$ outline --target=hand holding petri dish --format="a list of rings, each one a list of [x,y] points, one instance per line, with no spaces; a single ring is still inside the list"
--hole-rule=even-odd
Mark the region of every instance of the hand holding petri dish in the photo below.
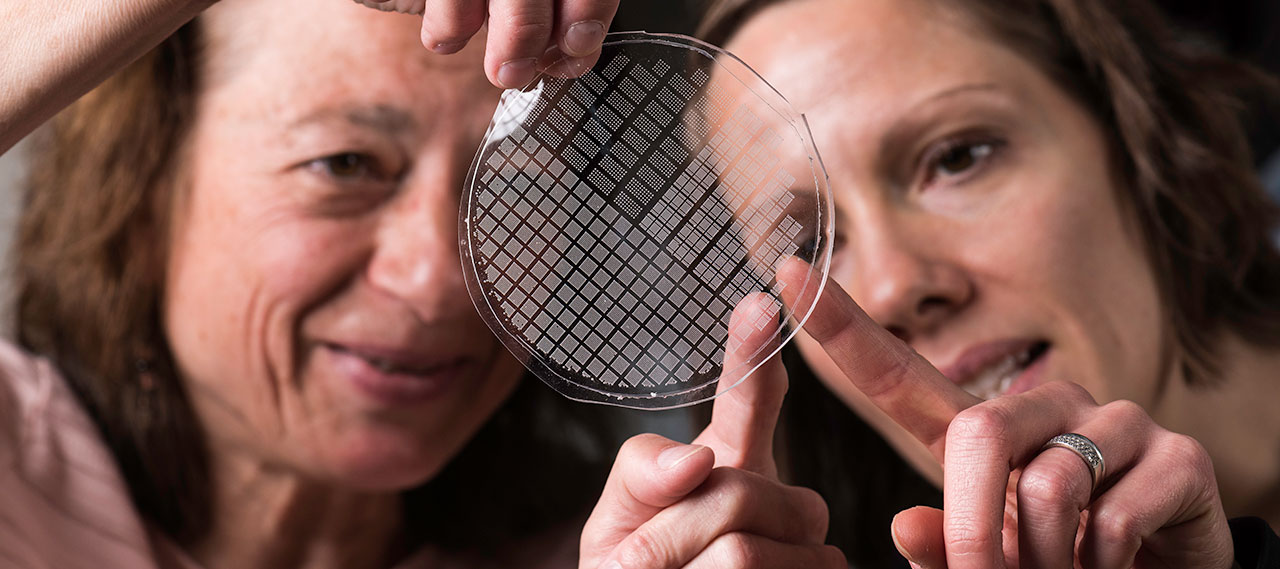
[[[607,36],[598,63],[590,70],[565,70],[553,65],[524,89],[505,92],[469,173],[460,211],[460,246],[468,289],[481,315],[506,346],[539,378],[569,398],[643,409],[679,407],[707,400],[740,382],[781,349],[807,317],[810,307],[783,307],[774,270],[781,261],[795,255],[810,263],[806,286],[821,286],[826,280],[833,236],[832,205],[825,172],[804,120],[764,80],[731,54],[692,38],[667,34],[624,33]],[[744,338],[753,338],[745,353],[726,358],[726,346],[739,346]],[[730,327],[735,307],[751,303],[759,307],[743,310]]]

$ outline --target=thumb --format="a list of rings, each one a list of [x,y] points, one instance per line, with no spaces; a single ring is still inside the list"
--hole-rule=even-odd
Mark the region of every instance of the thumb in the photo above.
[[[629,439],[620,450],[601,497],[583,529],[580,547],[580,568],[593,568],[630,534],[665,508],[677,502],[702,484],[711,473],[715,461],[714,453],[706,446],[681,444],[657,435],[643,434]]]
[[[899,552],[916,567],[927,569],[941,569],[947,566],[945,552],[943,526],[944,517],[942,510],[924,506],[917,506],[901,512],[894,517],[891,528],[893,540]]]

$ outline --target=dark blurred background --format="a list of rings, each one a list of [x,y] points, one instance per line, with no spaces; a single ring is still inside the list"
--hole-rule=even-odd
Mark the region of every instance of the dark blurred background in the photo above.
[[[1269,71],[1274,75],[1280,76],[1280,0],[1236,0],[1216,2],[1206,2],[1202,0],[1159,0],[1161,4],[1190,37],[1205,41],[1226,52],[1249,61]],[[1250,124],[1250,138],[1263,179],[1273,197],[1280,201],[1280,101],[1255,100],[1250,102],[1255,111]]]

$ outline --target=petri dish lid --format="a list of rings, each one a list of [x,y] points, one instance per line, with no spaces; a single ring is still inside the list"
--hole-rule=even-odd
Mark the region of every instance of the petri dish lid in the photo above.
[[[744,62],[718,48],[686,36],[632,32],[608,34],[594,68],[569,70],[559,61],[524,88],[505,91],[469,172],[460,210],[460,248],[468,290],[479,312],[499,339],[539,378],[569,398],[641,409],[663,409],[703,402],[738,384],[789,341],[812,308],[782,306],[774,267],[792,255],[809,261],[805,285],[821,287],[827,275],[833,238],[832,202],[824,169],[804,118]],[[753,332],[729,328],[734,308],[759,293],[767,294],[775,310],[754,311]],[[773,336],[726,366],[726,346],[746,332]]]

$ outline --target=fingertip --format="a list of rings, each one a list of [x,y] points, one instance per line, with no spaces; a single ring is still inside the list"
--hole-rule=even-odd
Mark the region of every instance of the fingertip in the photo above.
[[[715,456],[710,448],[700,445],[688,445],[677,443],[658,453],[652,464],[656,467],[651,469],[645,487],[635,488],[636,497],[653,505],[674,503],[702,484],[709,476],[714,466]]]
[[[600,49],[607,31],[605,24],[598,20],[587,20],[577,22],[569,26],[560,39],[559,45],[565,54],[577,58],[587,57]]]
[[[745,296],[736,309],[746,311],[742,315],[750,321],[762,318],[776,318],[780,311],[780,307],[776,298],[769,294],[762,292],[755,292]]]
[[[707,446],[682,444],[657,435],[647,434],[633,437],[623,446],[614,467],[622,470],[620,479],[633,499],[647,506],[660,508],[668,506],[683,497],[707,479],[714,465],[715,455]]]
[[[791,281],[803,279],[812,268],[810,264],[792,254],[782,258],[777,264],[776,269],[780,279]]]
[[[751,350],[756,350],[777,336],[777,329],[780,324],[779,319],[781,306],[776,298],[763,292],[756,292],[743,297],[737,304],[731,314],[726,349],[730,352],[736,352],[746,343]]]
[[[524,58],[510,60],[502,63],[491,78],[496,80],[496,85],[506,89],[516,89],[525,87],[533,80],[537,72],[537,58]]]
[[[898,513],[893,519],[891,525],[891,535],[896,548],[914,567],[945,567],[945,551],[943,547],[943,511],[925,506],[917,506]]]
[[[442,55],[452,55],[462,50],[468,45],[469,41],[449,42],[436,42],[424,33],[422,37],[422,41],[424,46],[433,52]]]
[[[711,462],[715,461],[711,449],[705,446],[694,444],[688,445],[676,444],[660,452],[654,461],[661,471],[678,471],[686,463],[692,460],[701,458],[701,462],[707,462],[708,456]],[[699,462],[695,460],[689,467],[696,466]]]
[[[779,285],[779,292],[782,299],[796,311],[801,312],[795,308],[802,305],[808,306],[816,302],[821,285],[825,282],[824,278],[814,273],[814,267],[800,258],[793,256],[788,256],[781,259],[775,266],[776,274]]]

